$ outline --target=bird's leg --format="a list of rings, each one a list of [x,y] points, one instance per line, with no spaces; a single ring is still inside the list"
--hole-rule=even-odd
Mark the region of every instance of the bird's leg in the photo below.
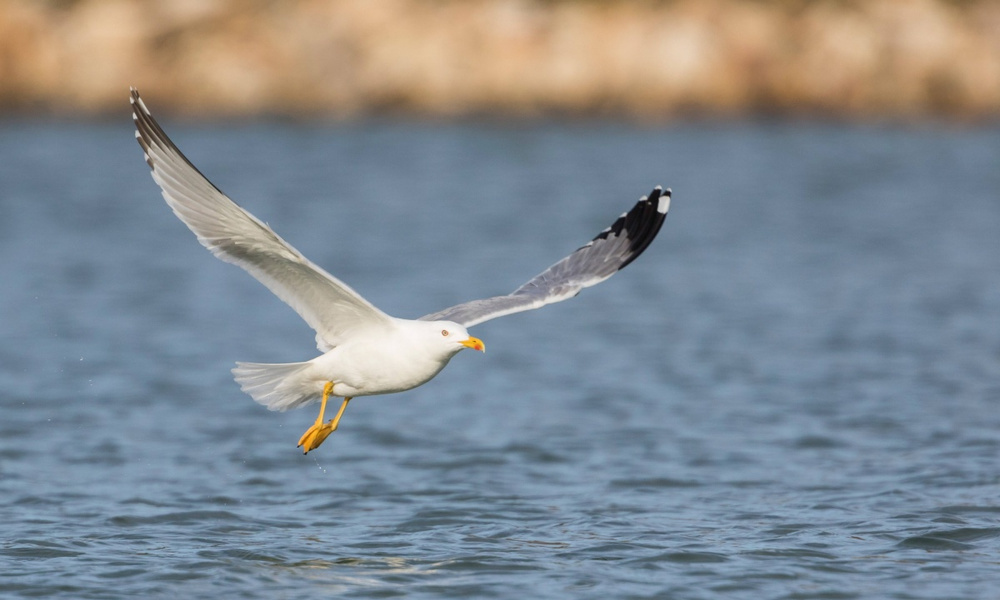
[[[303,446],[304,454],[319,447],[331,433],[337,429],[341,418],[351,398],[346,397],[343,402],[335,418],[326,423],[322,423],[322,411],[319,420],[305,433],[300,441],[299,446]]]
[[[327,402],[333,387],[332,382],[327,382],[324,386],[319,414],[315,422],[300,438],[298,443],[298,447],[306,446],[304,450],[305,453],[312,449],[311,442],[323,424],[323,419]]]
[[[339,422],[351,398],[345,398],[335,418],[325,424],[323,421],[326,405],[333,388],[333,382],[327,382],[324,387],[319,415],[313,425],[303,434],[298,443],[298,447],[303,447],[304,454],[319,447],[328,436],[338,428]]]
[[[337,429],[342,416],[348,404],[352,398],[348,397],[345,397],[341,406],[337,414],[333,420],[331,420],[330,425],[333,431]]]

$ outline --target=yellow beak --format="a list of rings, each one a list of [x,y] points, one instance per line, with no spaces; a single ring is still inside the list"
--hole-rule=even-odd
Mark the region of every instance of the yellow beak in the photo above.
[[[485,347],[482,341],[475,337],[470,336],[467,340],[460,342],[463,345],[467,347],[481,352],[485,352]]]

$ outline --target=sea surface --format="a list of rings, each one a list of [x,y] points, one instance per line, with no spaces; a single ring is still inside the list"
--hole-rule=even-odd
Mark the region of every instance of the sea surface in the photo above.
[[[848,125],[810,121],[706,122],[653,127],[613,122],[188,122],[164,119],[165,129],[213,182],[312,259],[392,315],[413,318],[465,300],[508,292],[591,238],[656,184],[673,187],[674,203],[658,240],[628,269],[570,301],[476,326],[487,353],[462,352],[433,382],[404,394],[357,399],[324,446],[304,457],[295,442],[316,417],[316,407],[272,414],[241,392],[228,373],[234,361],[291,362],[316,356],[312,333],[296,314],[240,269],[212,258],[164,204],[135,143],[126,103],[120,120],[93,123],[5,119],[0,130],[0,598],[340,598],[990,599],[1000,595],[1000,131],[997,125]]]

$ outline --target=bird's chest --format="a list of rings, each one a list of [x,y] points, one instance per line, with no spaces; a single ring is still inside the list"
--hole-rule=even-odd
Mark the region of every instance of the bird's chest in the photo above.
[[[411,389],[429,381],[447,364],[449,357],[443,359],[433,355],[419,346],[398,340],[393,342],[357,343],[339,346],[324,357],[337,377],[334,381],[350,386],[356,395],[393,393]]]

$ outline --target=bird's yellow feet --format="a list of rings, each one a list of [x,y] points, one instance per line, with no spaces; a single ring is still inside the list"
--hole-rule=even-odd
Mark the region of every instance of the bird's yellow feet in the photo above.
[[[333,383],[327,382],[324,387],[320,410],[319,414],[315,423],[299,438],[298,447],[302,447],[305,454],[319,447],[331,433],[337,429],[341,418],[351,398],[345,398],[335,418],[324,424],[323,419],[327,402],[333,388]]]
[[[304,454],[319,447],[325,440],[335,429],[332,420],[327,423],[318,422],[313,424],[301,437],[298,443],[298,447],[302,447]]]

